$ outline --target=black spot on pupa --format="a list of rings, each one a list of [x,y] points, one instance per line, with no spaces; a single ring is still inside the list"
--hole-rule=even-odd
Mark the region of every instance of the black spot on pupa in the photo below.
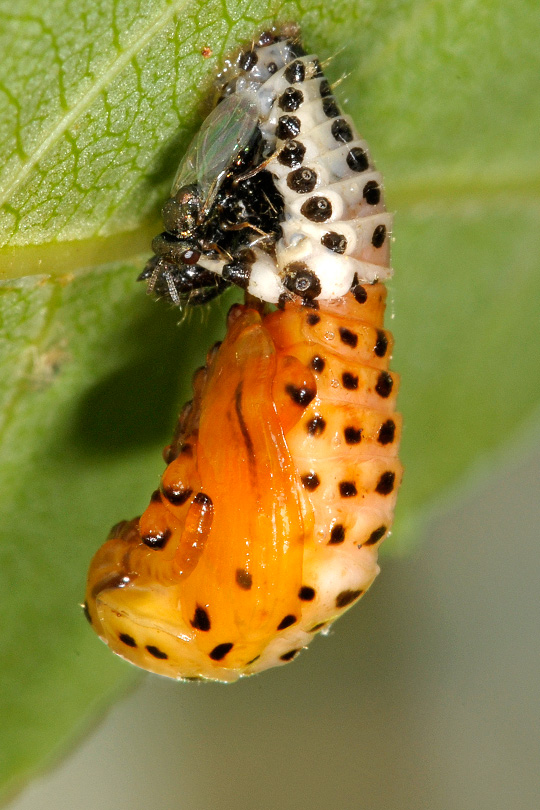
[[[304,95],[300,90],[292,87],[289,87],[283,92],[278,101],[278,107],[285,112],[294,112],[300,107],[304,100]]]
[[[314,472],[310,472],[301,476],[301,480],[304,487],[309,491],[313,491],[318,488],[320,484],[320,480],[318,475]]]
[[[330,85],[327,79],[322,79],[319,88],[320,96],[324,98],[325,97],[332,95],[332,90]]]
[[[381,445],[385,445],[389,444],[393,442],[395,437],[395,423],[393,420],[389,419],[382,424],[379,430],[377,440]]]
[[[245,590],[250,590],[252,586],[252,575],[246,570],[242,568],[237,568],[235,578],[239,587]]]
[[[244,52],[240,55],[238,64],[241,70],[247,71],[251,70],[258,62],[258,56],[255,50],[250,50]]]
[[[198,492],[194,499],[194,503],[202,505],[206,507],[212,507],[212,499],[207,494],[203,492]]]
[[[290,140],[285,143],[278,155],[277,159],[280,164],[294,169],[302,165],[306,149],[304,145],[298,141]]]
[[[150,502],[153,503],[160,503],[161,501],[161,493],[159,489],[155,489],[150,498]]]
[[[168,659],[168,655],[157,647],[153,645],[146,645],[146,649],[148,653],[157,659],[164,660]]]
[[[280,660],[286,662],[290,661],[302,650],[300,649],[293,649],[284,654],[280,656]]]
[[[206,609],[198,605],[195,610],[194,616],[190,623],[193,628],[199,630],[203,632],[208,632],[211,628],[211,624],[209,615]]]
[[[358,343],[358,335],[349,329],[344,327],[340,327],[339,332],[341,341],[346,345],[352,348],[356,347]]]
[[[326,197],[320,196],[315,196],[310,198],[302,205],[300,210],[303,216],[313,222],[324,222],[330,218],[332,214],[332,206],[330,202]]]
[[[369,181],[364,187],[363,191],[363,195],[367,203],[372,206],[377,205],[380,201],[381,196],[381,192],[380,187],[376,181]]]
[[[380,248],[384,243],[386,236],[386,226],[383,224],[379,224],[374,230],[371,241],[374,248]]]
[[[331,529],[330,539],[328,544],[335,545],[343,543],[345,539],[345,527],[341,524],[337,524]]]
[[[279,140],[286,140],[296,138],[300,132],[301,126],[300,119],[295,116],[289,115],[283,115],[278,120],[278,124],[276,130],[276,135]]]
[[[350,390],[354,390],[358,389],[358,376],[353,374],[349,372],[344,372],[342,375],[342,384],[344,388]]]
[[[395,482],[395,473],[391,471],[385,471],[380,477],[375,490],[377,493],[385,496],[389,494],[393,491]]]
[[[120,641],[126,645],[130,647],[134,648],[138,647],[133,637],[130,635],[126,633],[120,633],[119,636]]]
[[[376,392],[383,398],[387,398],[391,393],[393,386],[393,380],[391,376],[388,372],[384,371],[379,375],[377,383],[375,387]]]
[[[278,69],[277,65],[275,62],[272,62],[268,63],[267,68],[269,74],[272,75],[276,73]]]
[[[321,244],[328,249],[338,254],[344,254],[347,247],[347,240],[345,236],[336,232],[328,232],[321,237]]]
[[[306,427],[307,432],[310,436],[317,437],[321,435],[324,431],[326,426],[326,422],[322,416],[316,416],[307,422]]]
[[[379,357],[384,357],[387,351],[388,347],[388,338],[383,330],[377,330],[377,339],[375,344],[374,351],[375,355]]]
[[[363,590],[359,589],[360,590],[345,590],[339,593],[335,600],[335,604],[338,609],[345,607],[355,601],[358,597],[362,595]]]
[[[360,444],[362,432],[361,428],[356,428],[352,426],[345,427],[344,434],[345,440],[348,445]]]
[[[354,481],[343,481],[339,483],[339,488],[340,496],[343,498],[355,497],[358,493]]]
[[[333,121],[331,128],[332,135],[337,142],[343,143],[347,143],[353,140],[353,132],[350,126],[342,117]]]
[[[284,72],[284,76],[287,82],[290,84],[300,83],[304,81],[305,77],[305,67],[304,63],[298,60],[288,65]]]
[[[310,300],[317,297],[321,291],[321,286],[317,277],[304,262],[291,262],[284,268],[283,283],[288,290],[302,297]]]
[[[386,534],[387,528],[384,524],[372,532],[368,539],[362,544],[368,546],[376,543]]]
[[[221,661],[230,651],[234,647],[233,643],[221,643],[215,647],[209,654],[210,658],[215,661]]]
[[[313,371],[320,373],[324,370],[325,366],[325,361],[320,355],[316,355],[311,359],[310,365]]]
[[[353,147],[347,155],[346,160],[348,167],[355,172],[360,173],[368,169],[369,165],[369,160],[366,152],[359,147]]]
[[[317,325],[320,321],[321,319],[319,315],[312,313],[311,313],[307,316],[306,320],[307,324],[311,326]]]
[[[324,628],[327,624],[327,622],[322,622],[313,626],[308,632],[312,633],[317,632]]]
[[[164,496],[168,501],[174,505],[182,505],[191,497],[193,490],[190,488],[181,488],[167,487],[162,490]]]
[[[285,389],[290,398],[298,405],[305,407],[313,400],[316,395],[316,391],[307,387],[298,387],[292,384],[288,384]]]
[[[367,293],[365,289],[362,285],[357,284],[353,287],[352,291],[354,296],[356,300],[359,304],[364,304],[367,300]]]
[[[300,194],[312,192],[317,183],[317,173],[308,167],[301,167],[290,172],[287,177],[287,184],[290,189]]]
[[[150,548],[158,550],[164,548],[171,536],[171,530],[168,528],[161,532],[151,534],[141,535],[142,542]]]
[[[315,597],[316,594],[315,589],[310,586],[302,586],[299,591],[298,595],[300,600],[305,601],[312,601]]]
[[[335,99],[331,96],[327,97],[324,97],[322,103],[324,113],[327,118],[337,118],[340,114],[340,110]]]
[[[296,623],[297,617],[291,614],[287,614],[281,621],[277,627],[278,631],[285,629],[290,626]]]
[[[246,662],[246,666],[249,666],[259,660],[261,656],[259,654],[250,660],[251,661]]]

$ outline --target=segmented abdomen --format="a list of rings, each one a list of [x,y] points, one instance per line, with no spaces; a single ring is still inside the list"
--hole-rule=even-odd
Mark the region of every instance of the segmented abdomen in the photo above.
[[[401,422],[394,410],[398,379],[388,371],[392,340],[382,327],[386,291],[382,285],[357,286],[345,298],[313,308],[294,303],[263,317],[256,310],[237,305],[230,313],[227,336],[221,346],[209,353],[207,367],[196,374],[193,403],[183,411],[174,441],[166,452],[168,467],[142,518],[115,526],[107,543],[97,552],[89,571],[86,612],[99,635],[119,654],[141,667],[175,678],[204,678],[229,681],[291,660],[310,640],[362,595],[377,575],[377,547],[390,528],[401,469],[397,456]]]

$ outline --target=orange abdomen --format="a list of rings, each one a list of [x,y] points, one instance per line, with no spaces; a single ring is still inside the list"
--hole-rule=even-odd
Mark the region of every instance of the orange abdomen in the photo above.
[[[391,526],[401,467],[397,457],[401,422],[395,411],[397,377],[388,370],[393,339],[382,329],[386,291],[379,283],[357,287],[345,297],[313,308],[291,303],[265,316],[246,306],[236,305],[230,312],[227,335],[221,347],[210,352],[206,368],[196,374],[194,400],[182,413],[174,441],[166,452],[169,465],[142,518],[118,525],[92,561],[88,579],[87,613],[96,631],[114,651],[138,666],[175,678],[204,678],[229,681],[291,660],[300,649],[363,594],[378,573],[377,548]]]

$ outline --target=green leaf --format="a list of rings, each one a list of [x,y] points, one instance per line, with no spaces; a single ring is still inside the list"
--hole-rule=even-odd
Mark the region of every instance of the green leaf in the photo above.
[[[178,406],[189,394],[190,374],[221,330],[230,296],[202,314],[192,313],[178,326],[179,314],[149,300],[135,283],[153,233],[159,229],[158,212],[188,140],[202,120],[216,71],[229,51],[275,20],[300,20],[308,47],[324,59],[337,54],[326,68],[332,81],[347,75],[337,92],[355,118],[385,175],[389,206],[396,211],[394,266],[389,312],[396,337],[395,367],[402,373],[401,407],[407,420],[402,448],[406,472],[391,551],[404,548],[417,533],[420,519],[511,442],[537,440],[540,376],[536,328],[540,292],[539,167],[540,11],[537,3],[487,0],[424,2],[240,2],[52,0],[42,9],[26,0],[13,4],[0,0],[0,209],[1,411],[0,682],[0,784],[8,792],[51,759],[135,673],[111,655],[86,626],[79,609],[88,561],[113,523],[142,511],[162,469],[160,451],[171,432]]]

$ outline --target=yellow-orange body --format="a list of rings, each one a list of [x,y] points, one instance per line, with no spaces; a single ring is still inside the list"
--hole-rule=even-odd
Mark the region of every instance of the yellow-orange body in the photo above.
[[[382,328],[386,293],[381,283],[357,287],[345,297],[313,308],[294,303],[263,316],[255,309],[238,305],[230,311],[225,341],[209,353],[206,367],[195,375],[193,401],[182,411],[174,441],[164,452],[168,464],[159,487],[141,518],[119,524],[91,561],[86,598],[87,614],[96,632],[117,653],[140,667],[175,678],[201,678],[230,681],[291,660],[312,638],[359,598],[378,574],[377,549],[390,527],[402,469],[397,457],[401,422],[394,409],[398,378],[388,371],[392,339]]]

